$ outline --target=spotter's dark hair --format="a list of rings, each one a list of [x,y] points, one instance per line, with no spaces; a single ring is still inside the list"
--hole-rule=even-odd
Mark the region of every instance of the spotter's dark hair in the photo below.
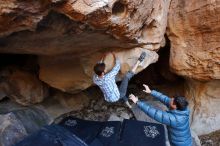
[[[175,98],[174,96],[174,103],[177,107],[177,111],[178,110],[182,111],[186,109],[188,105],[188,102],[185,97],[180,96],[176,96]]]

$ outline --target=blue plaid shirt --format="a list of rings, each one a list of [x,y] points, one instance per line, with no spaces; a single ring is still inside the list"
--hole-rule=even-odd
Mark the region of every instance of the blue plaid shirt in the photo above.
[[[116,63],[112,70],[108,73],[106,74],[101,78],[96,75],[93,76],[93,82],[97,85],[98,85],[102,92],[103,92],[105,100],[108,102],[115,102],[119,100],[120,99],[120,95],[119,90],[116,83],[116,76],[118,73],[120,69],[120,62],[117,58],[116,60]]]

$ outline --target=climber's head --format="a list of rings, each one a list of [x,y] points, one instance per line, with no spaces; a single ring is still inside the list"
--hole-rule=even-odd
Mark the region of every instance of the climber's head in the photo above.
[[[97,63],[94,67],[94,71],[97,75],[101,77],[102,76],[105,74],[105,63]]]
[[[175,96],[177,97],[173,97],[175,98],[171,101],[170,106],[171,109],[176,109],[182,111],[186,109],[188,105],[188,102],[185,97],[179,96]]]

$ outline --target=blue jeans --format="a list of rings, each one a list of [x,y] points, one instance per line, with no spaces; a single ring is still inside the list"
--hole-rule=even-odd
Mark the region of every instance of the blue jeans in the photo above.
[[[124,77],[120,85],[119,89],[120,95],[120,99],[123,99],[124,101],[128,101],[128,99],[126,95],[127,93],[128,84],[130,80],[135,74],[133,72],[129,71],[128,71]]]

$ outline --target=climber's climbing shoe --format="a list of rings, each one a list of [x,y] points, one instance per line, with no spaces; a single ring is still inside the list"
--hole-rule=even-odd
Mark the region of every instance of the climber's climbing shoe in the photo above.
[[[142,52],[138,60],[141,62],[145,59],[146,55],[146,52]]]

